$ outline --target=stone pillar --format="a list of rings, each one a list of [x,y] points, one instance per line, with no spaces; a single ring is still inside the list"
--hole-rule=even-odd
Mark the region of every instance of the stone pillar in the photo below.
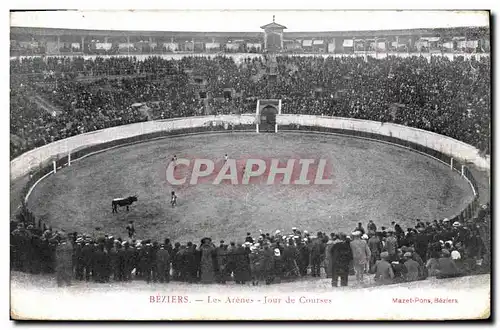
[[[130,49],[130,38],[127,34],[127,52],[129,55]]]
[[[81,38],[81,49],[82,53],[84,52],[85,42],[84,43],[85,38],[83,35]]]
[[[264,35],[264,49],[267,50],[267,33],[265,30]]]
[[[60,51],[60,37],[58,34],[57,39],[57,52],[59,55]]]
[[[278,35],[280,35],[280,40],[281,50],[283,50],[283,42],[284,44],[283,37],[283,32],[282,32]]]

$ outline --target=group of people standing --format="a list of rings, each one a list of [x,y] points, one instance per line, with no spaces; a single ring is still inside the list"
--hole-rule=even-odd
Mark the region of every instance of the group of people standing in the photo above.
[[[168,238],[162,242],[135,239],[135,229],[132,222],[127,227],[129,239],[115,238],[111,235],[101,234],[97,236],[73,233],[69,235],[49,228],[41,232],[30,224],[27,228],[20,222],[11,234],[11,257],[13,269],[34,273],[56,273],[58,285],[68,285],[72,280],[100,282],[142,280],[149,282],[167,283],[173,281],[208,284],[213,283],[223,284],[233,281],[237,284],[269,284],[295,280],[309,276],[330,278],[333,286],[348,286],[349,275],[355,275],[356,283],[360,285],[371,284],[367,277],[373,278],[375,284],[388,284],[425,279],[430,276],[451,277],[481,271],[487,271],[487,245],[483,240],[479,228],[489,217],[489,206],[484,206],[478,218],[465,224],[453,223],[447,219],[431,222],[418,221],[415,227],[404,230],[394,221],[389,228],[383,227],[379,228],[371,221],[367,224],[366,231],[360,222],[351,234],[318,232],[314,235],[293,227],[291,233],[285,234],[278,230],[273,233],[262,233],[256,237],[248,233],[244,241],[226,243],[221,240],[217,246],[211,238],[205,237],[197,245],[192,242],[172,244]]]

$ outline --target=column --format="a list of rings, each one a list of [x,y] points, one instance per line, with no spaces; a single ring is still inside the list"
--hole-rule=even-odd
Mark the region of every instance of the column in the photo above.
[[[280,39],[281,43],[280,42],[281,46],[281,50],[283,50],[283,32],[282,32],[278,35],[280,35]]]
[[[127,34],[127,54],[130,54],[130,38]]]
[[[60,52],[60,37],[58,34],[57,39],[57,52],[55,53],[59,54]]]
[[[264,49],[267,50],[267,31],[264,31]]]
[[[84,49],[85,45],[84,41],[85,37],[83,35],[81,38],[81,49],[82,53],[84,53]]]

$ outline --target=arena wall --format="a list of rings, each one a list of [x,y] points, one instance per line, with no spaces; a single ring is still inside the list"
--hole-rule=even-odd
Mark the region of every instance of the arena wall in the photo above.
[[[490,170],[490,159],[481,156],[478,149],[465,143],[449,137],[432,132],[397,124],[376,122],[374,121],[346,118],[314,116],[310,115],[292,115],[282,114],[277,117],[277,125],[295,125],[332,128],[346,130],[374,133],[397,138],[422,145],[441,152],[465,163],[472,163],[479,168],[483,170]]]
[[[69,152],[73,153],[80,149],[109,142],[153,133],[186,129],[227,123],[233,125],[254,125],[256,118],[255,114],[204,116],[144,122],[114,127],[82,134],[48,144],[39,148],[29,151],[12,160],[10,164],[11,180],[19,178],[57,158],[66,156]],[[277,116],[277,125],[319,127],[373,133],[397,138],[419,144],[441,152],[466,163],[472,163],[481,169],[489,171],[490,167],[489,159],[480,156],[479,151],[472,146],[448,137],[434,133],[401,125],[363,120],[334,117],[283,114]]]

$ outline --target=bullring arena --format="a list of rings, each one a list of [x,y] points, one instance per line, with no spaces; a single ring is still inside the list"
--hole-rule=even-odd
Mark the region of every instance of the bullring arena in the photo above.
[[[28,207],[39,217],[50,220],[51,225],[66,231],[91,232],[97,227],[106,228],[106,232],[125,237],[125,227],[130,220],[134,220],[138,235],[159,240],[167,236],[176,241],[195,241],[202,231],[207,237],[215,237],[229,241],[237,237],[244,237],[246,233],[271,232],[278,228],[284,232],[292,227],[309,228],[313,233],[321,230],[350,232],[361,221],[371,220],[388,228],[393,220],[405,227],[413,225],[417,219],[438,219],[458,215],[474,196],[470,186],[458,173],[436,160],[394,145],[339,135],[311,134],[304,132],[254,133],[224,133],[164,138],[116,148],[84,158],[50,176],[38,184],[28,199]],[[330,160],[332,184],[301,186],[274,184],[234,185],[228,182],[217,185],[207,183],[178,188],[169,184],[165,178],[165,169],[172,155],[190,159],[200,158],[213,159],[220,164],[225,153],[236,159],[259,158],[301,158],[312,159],[325,158]],[[125,196],[137,194],[140,201],[127,212],[123,209],[117,214],[111,214],[110,196]],[[170,208],[169,195],[174,189],[179,197],[178,207]]]

